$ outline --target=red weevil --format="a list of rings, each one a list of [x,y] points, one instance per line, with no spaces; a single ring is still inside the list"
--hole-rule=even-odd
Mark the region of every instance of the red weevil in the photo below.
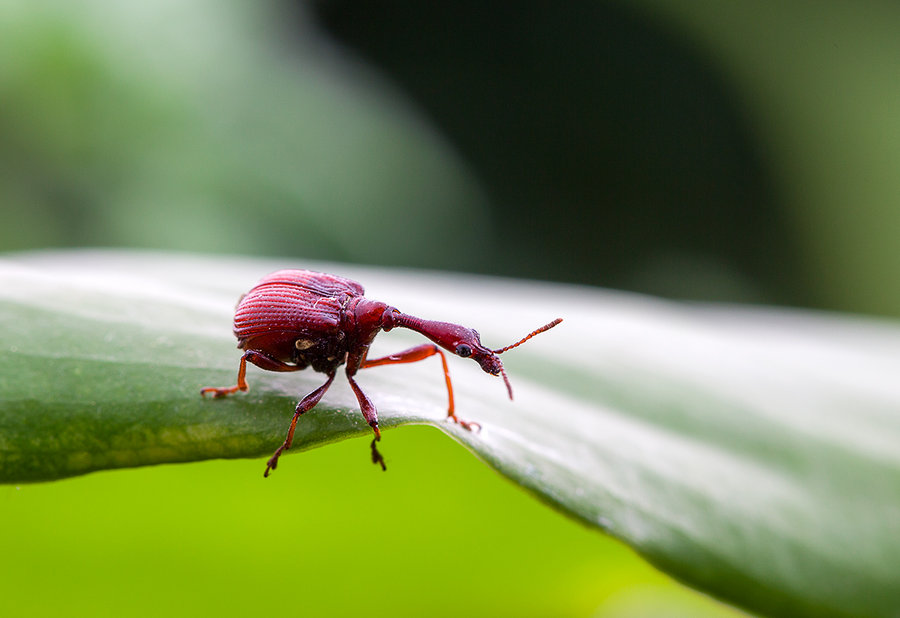
[[[234,316],[234,332],[238,340],[238,348],[243,350],[235,387],[204,387],[200,393],[220,397],[249,389],[245,379],[247,361],[268,371],[293,372],[311,366],[313,370],[327,375],[326,381],[303,398],[297,405],[285,440],[268,461],[264,476],[276,468],[281,452],[290,448],[299,417],[317,404],[332,383],[338,368],[346,363],[346,376],[360,406],[363,416],[375,433],[371,448],[373,462],[387,468],[375,444],[381,439],[376,408],[354,379],[357,370],[382,365],[416,362],[436,354],[440,355],[449,399],[448,418],[469,430],[480,425],[459,419],[455,414],[452,385],[443,348],[461,357],[474,359],[485,372],[495,376],[502,375],[511,400],[512,389],[498,355],[559,324],[562,320],[558,318],[511,345],[493,351],[483,346],[477,331],[455,324],[421,319],[404,313],[384,303],[365,298],[363,285],[346,278],[307,270],[281,270],[268,275],[239,300]],[[385,357],[368,360],[367,353],[374,338],[381,330],[388,331],[395,327],[409,328],[420,333],[432,341]]]

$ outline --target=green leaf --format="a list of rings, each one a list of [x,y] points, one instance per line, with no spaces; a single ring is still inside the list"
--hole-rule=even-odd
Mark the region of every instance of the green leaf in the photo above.
[[[566,323],[503,356],[517,399],[509,403],[502,382],[483,374],[475,364],[451,358],[459,416],[481,423],[483,430],[473,434],[445,421],[446,396],[438,361],[361,372],[359,382],[378,407],[384,428],[410,423],[434,424],[542,500],[627,542],[660,568],[695,587],[749,609],[773,615],[896,616],[900,601],[900,390],[900,330],[888,324],[808,313],[700,307],[566,286],[303,263],[363,281],[368,294],[413,314],[475,326],[488,346],[506,345],[559,314]],[[239,356],[230,333],[233,302],[263,274],[287,264],[256,260],[116,252],[63,252],[8,256],[0,262],[0,481],[8,483],[55,479],[100,469],[222,457],[261,457],[259,466],[282,440],[297,399],[323,382],[321,373],[275,374],[250,368],[250,392],[221,400],[202,400],[200,386],[233,384]],[[318,406],[300,420],[294,451],[368,431],[350,389],[339,379]],[[421,340],[409,333],[393,331],[377,338],[372,354],[389,353]],[[284,457],[274,477],[292,475],[297,457]],[[390,458],[391,431],[381,443],[390,465],[403,466]]]

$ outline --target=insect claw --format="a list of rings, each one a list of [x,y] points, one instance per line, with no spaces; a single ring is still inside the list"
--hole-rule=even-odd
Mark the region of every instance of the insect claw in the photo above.
[[[201,389],[201,394],[204,398],[207,394],[211,393],[214,398],[223,398],[239,390],[239,387],[205,387]]]
[[[372,454],[371,452],[372,464],[380,464],[383,471],[386,471],[386,465],[383,457],[377,449],[376,444],[377,438],[372,440],[371,446]]]
[[[481,424],[476,422],[465,421],[459,418],[454,414],[449,414],[448,418],[465,429],[469,431],[476,432],[480,432],[482,428]],[[477,427],[477,430],[473,429]]]
[[[266,469],[264,473],[264,477],[267,478],[270,472],[276,469],[280,455],[286,448],[290,447],[283,445],[278,448],[271,458],[267,462]]]

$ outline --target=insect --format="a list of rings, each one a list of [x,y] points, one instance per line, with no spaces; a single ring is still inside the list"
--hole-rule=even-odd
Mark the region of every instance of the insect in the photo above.
[[[365,419],[375,433],[371,446],[372,462],[386,469],[385,461],[375,446],[381,438],[376,407],[361,389],[354,378],[358,370],[384,365],[417,362],[436,354],[440,356],[449,399],[448,418],[469,431],[480,424],[461,420],[455,413],[452,385],[444,349],[460,357],[473,359],[489,374],[503,377],[511,400],[513,395],[511,386],[498,355],[559,324],[562,320],[556,319],[509,346],[493,350],[482,345],[478,332],[456,324],[427,320],[403,313],[387,304],[365,298],[363,285],[346,278],[307,270],[280,270],[266,276],[239,300],[234,317],[234,333],[242,350],[236,385],[228,387],[204,387],[200,394],[221,397],[249,389],[245,378],[247,362],[269,371],[284,372],[298,371],[309,367],[328,376],[324,383],[301,399],[297,405],[284,442],[268,460],[264,476],[276,468],[281,454],[291,447],[298,419],[318,403],[332,383],[340,366],[346,364],[345,373]],[[368,359],[367,354],[372,341],[380,331],[389,331],[396,327],[408,328],[420,333],[432,341],[385,357]]]

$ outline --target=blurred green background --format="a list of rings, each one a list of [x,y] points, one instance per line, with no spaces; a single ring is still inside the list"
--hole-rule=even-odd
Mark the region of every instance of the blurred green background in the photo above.
[[[886,1],[682,3],[671,0],[551,3],[281,2],[162,1],[144,4],[96,1],[4,0],[0,13],[0,252],[52,247],[115,246],[277,256],[395,266],[425,267],[600,285],[688,299],[767,303],[900,316],[898,240],[900,236],[900,5]],[[262,483],[257,462],[219,462],[104,473],[62,482],[0,489],[0,614],[244,615],[274,613],[405,615],[471,613],[485,615],[712,615],[726,610],[667,581],[622,547],[531,500],[441,435],[423,428],[392,432],[392,456],[405,464],[382,476],[358,462],[359,445],[336,445],[302,455],[302,474]]]

